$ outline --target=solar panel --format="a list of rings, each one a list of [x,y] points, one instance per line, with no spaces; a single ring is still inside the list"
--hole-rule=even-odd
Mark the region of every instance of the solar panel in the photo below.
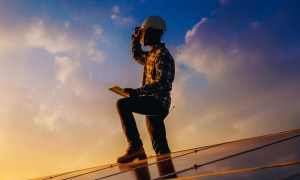
[[[300,129],[294,130],[234,141],[208,146],[191,149],[172,153],[168,155],[150,157],[147,159],[124,164],[113,164],[74,171],[35,179],[37,180],[56,179],[54,180],[69,179],[75,180],[88,179],[164,179],[168,178],[193,179],[241,179],[295,179],[300,178]]]

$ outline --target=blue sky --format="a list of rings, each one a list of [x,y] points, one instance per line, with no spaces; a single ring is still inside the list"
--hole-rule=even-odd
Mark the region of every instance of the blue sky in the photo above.
[[[116,158],[124,153],[127,146],[115,108],[115,103],[119,97],[107,90],[111,86],[116,85],[135,88],[140,86],[143,68],[132,60],[131,55],[130,38],[134,28],[141,25],[143,19],[151,15],[159,15],[165,19],[168,27],[163,39],[175,59],[176,73],[172,95],[172,105],[176,106],[166,120],[167,134],[171,149],[175,151],[295,128],[299,128],[300,88],[300,22],[299,1],[293,0],[215,0],[189,1],[151,1],[147,0],[133,1],[50,1],[24,0],[6,1],[0,0],[0,152],[1,166],[0,179],[20,179],[36,177],[115,162]],[[148,155],[154,155],[142,115],[136,115],[137,123]]]

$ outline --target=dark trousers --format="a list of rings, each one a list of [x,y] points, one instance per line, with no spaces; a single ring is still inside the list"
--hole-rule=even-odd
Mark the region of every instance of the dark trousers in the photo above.
[[[123,131],[130,146],[135,147],[139,147],[143,145],[142,141],[139,134],[133,114],[133,112],[146,115],[146,123],[149,135],[151,139],[153,148],[157,154],[164,154],[170,152],[167,141],[166,136],[166,131],[164,123],[164,120],[168,113],[168,109],[161,105],[159,101],[157,101],[154,97],[150,96],[141,96],[137,97],[131,97],[119,99],[117,102],[117,108],[120,118],[122,125]]]

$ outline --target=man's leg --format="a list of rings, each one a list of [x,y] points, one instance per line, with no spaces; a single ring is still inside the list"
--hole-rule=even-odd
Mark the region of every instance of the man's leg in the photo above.
[[[117,108],[120,118],[123,130],[129,146],[125,154],[117,159],[118,164],[119,163],[125,163],[133,161],[135,159],[145,159],[146,155],[143,146],[136,124],[133,114],[133,108],[134,110],[137,103],[135,99],[134,101],[134,98],[124,98],[117,101]]]
[[[122,125],[123,131],[130,146],[133,146],[138,147],[143,145],[139,134],[133,114],[133,112],[146,115],[151,115],[165,117],[167,113],[168,113],[166,108],[161,105],[154,97],[148,96],[140,96],[142,97],[137,97],[123,98],[117,101],[117,108],[120,118]]]
[[[118,162],[123,163],[132,161],[136,158],[145,158],[146,155],[142,146],[143,145],[139,134],[133,114],[133,112],[146,115],[165,117],[168,113],[166,108],[161,105],[154,97],[144,96],[139,97],[134,97],[124,98],[120,99],[117,103],[117,108],[120,118],[122,125],[123,131],[129,144],[129,147],[126,154],[118,159]]]
[[[157,155],[167,154],[170,153],[170,150],[167,142],[165,125],[164,124],[164,117],[158,116],[146,116],[146,123],[149,135],[151,139],[153,148],[155,151]]]
[[[140,147],[143,145],[138,131],[134,117],[132,113],[136,103],[133,99],[134,98],[123,98],[117,101],[117,108],[120,118],[124,134],[125,134],[129,146],[134,147]]]

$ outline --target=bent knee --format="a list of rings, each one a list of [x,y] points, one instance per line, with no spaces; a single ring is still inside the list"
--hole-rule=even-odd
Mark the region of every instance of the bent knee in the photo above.
[[[123,107],[126,107],[127,102],[126,104],[127,100],[127,98],[123,98],[119,99],[116,103],[116,107],[119,109]]]

